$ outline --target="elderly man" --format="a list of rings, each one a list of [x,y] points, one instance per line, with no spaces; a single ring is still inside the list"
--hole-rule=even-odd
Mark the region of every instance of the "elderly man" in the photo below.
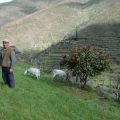
[[[15,54],[14,50],[10,47],[10,40],[6,39],[4,40],[3,41],[3,48],[1,50],[1,61],[2,73],[2,77],[4,81],[4,83],[10,87],[11,88],[15,88],[15,84],[13,70],[14,65],[15,61]]]

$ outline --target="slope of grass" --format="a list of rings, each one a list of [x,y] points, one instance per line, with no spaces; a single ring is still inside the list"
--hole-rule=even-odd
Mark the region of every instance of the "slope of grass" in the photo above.
[[[43,72],[41,74],[41,80],[37,80],[32,77],[26,76],[23,75],[24,69],[29,66],[23,64],[17,64],[15,68],[16,88],[14,89],[9,89],[7,86],[3,85],[1,78],[0,81],[0,120],[102,120],[119,120],[120,118],[119,114],[120,112],[120,105],[112,101],[108,101],[101,98],[95,93],[93,92],[81,91],[71,86],[66,86],[64,83],[54,82],[51,80],[52,78],[51,74],[47,74]]]

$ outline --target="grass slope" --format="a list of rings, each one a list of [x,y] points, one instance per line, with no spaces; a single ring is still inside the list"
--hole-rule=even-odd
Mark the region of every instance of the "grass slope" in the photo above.
[[[9,89],[7,86],[3,85],[3,83],[1,79],[0,80],[0,97],[1,95],[0,102],[0,120],[102,120],[119,120],[120,118],[119,114],[120,112],[120,105],[114,102],[110,101],[104,100],[97,95],[97,94],[93,92],[81,91],[73,87],[67,86],[63,83],[54,82],[51,80],[52,76],[48,74],[46,74],[42,72],[40,81],[28,76],[23,76],[23,73],[26,67],[28,67],[27,65],[23,64],[17,64],[15,70],[16,86],[17,84],[16,89]]]

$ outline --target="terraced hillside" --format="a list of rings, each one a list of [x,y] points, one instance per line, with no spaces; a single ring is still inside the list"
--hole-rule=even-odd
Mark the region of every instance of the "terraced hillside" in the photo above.
[[[56,43],[62,40],[63,40],[64,36],[65,36],[73,31],[74,31],[76,26],[80,25],[81,27],[80,29],[84,28],[88,25],[85,23],[90,23],[90,21],[92,18],[97,19],[98,16],[103,15],[112,9],[114,7],[119,10],[119,6],[120,2],[117,0],[118,1],[106,0],[99,1],[93,0],[70,0],[72,1],[64,0],[60,0],[62,1],[58,1],[54,4],[46,9],[39,11],[22,19],[12,22],[0,28],[0,39],[2,39],[6,37],[6,36],[10,37],[17,46],[22,50],[26,50],[32,49],[37,50],[43,50],[49,47],[54,43]],[[81,4],[80,7],[74,5],[77,4]],[[82,5],[85,6],[86,4],[86,7],[81,7]],[[29,49],[28,48],[28,43],[29,45]]]
[[[43,10],[41,10],[20,20],[14,21],[1,27],[0,30],[0,40],[4,39],[7,36],[11,38],[13,42],[17,45],[20,50],[23,51],[27,50],[28,51],[33,50],[44,53],[44,50],[47,51],[49,50],[49,54],[54,54],[54,52],[58,51],[54,56],[54,60],[56,59],[57,64],[59,59],[55,56],[60,56],[59,52],[61,50],[57,49],[57,50],[52,47],[53,45],[61,43],[62,39],[64,41],[64,36],[69,36],[69,42],[75,35],[76,28],[77,26],[78,36],[78,40],[79,44],[87,43],[89,42],[93,44],[95,46],[101,47],[107,50],[113,51],[112,55],[114,54],[118,56],[119,56],[119,40],[120,42],[119,36],[120,36],[119,32],[120,10],[119,5],[120,7],[120,1],[118,0],[70,0],[72,1],[66,0],[57,0],[50,6]],[[48,56],[44,54],[43,61],[45,57],[45,59],[49,59],[49,57]],[[40,61],[39,57],[41,53],[36,55],[37,56],[36,58]],[[74,40],[70,43],[72,44],[76,44]],[[63,50],[60,44],[59,48]],[[50,59],[52,58],[51,56]]]
[[[45,61],[44,64],[42,63],[43,64],[45,68],[49,69],[58,67],[62,56],[65,54],[69,53],[70,49],[73,48],[74,48],[79,45],[83,45],[90,44],[95,48],[104,50],[110,52],[113,63],[114,62],[118,64],[120,64],[120,22],[119,24],[120,17],[119,13],[120,11],[119,6],[116,5],[111,8],[110,9],[108,13],[108,11],[96,17],[92,17],[89,21],[77,27],[75,31],[71,33],[71,36],[69,36],[61,42],[55,45],[54,45],[41,53],[38,54],[34,57],[40,60],[38,61]],[[43,55],[43,56],[41,55],[42,53]],[[48,51],[50,52],[45,52]]]
[[[93,48],[103,50],[109,52],[111,56],[111,61],[112,61],[117,64],[120,65],[120,37],[118,36],[114,36],[113,34],[110,36],[103,36],[106,34],[102,34],[99,36],[88,36],[88,37],[83,34],[83,36],[79,37],[78,35],[77,37],[75,36],[68,38],[63,41],[62,41],[57,44],[53,45],[49,48],[37,54],[33,57],[33,59],[37,59],[38,64],[42,65],[43,68],[47,70],[50,70],[54,68],[59,68],[60,66],[60,62],[62,58],[65,54],[69,54],[72,48],[76,48],[76,47],[85,45],[90,44]],[[80,32],[82,33],[84,30]]]

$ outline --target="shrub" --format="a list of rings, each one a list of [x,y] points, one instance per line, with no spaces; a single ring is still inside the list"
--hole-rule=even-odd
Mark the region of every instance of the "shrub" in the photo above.
[[[67,67],[67,69],[70,69],[76,72],[76,78],[77,80],[80,79],[79,83],[81,88],[84,88],[87,82],[89,76],[90,77],[91,77],[101,74],[101,72],[105,71],[106,69],[110,68],[109,65],[110,61],[109,60],[109,54],[106,52],[101,51],[99,50],[95,50],[91,48],[91,46],[87,45],[89,46],[79,47],[75,49],[72,49],[69,55],[67,55],[63,56],[63,59],[61,63],[63,63],[60,65],[63,65]]]

